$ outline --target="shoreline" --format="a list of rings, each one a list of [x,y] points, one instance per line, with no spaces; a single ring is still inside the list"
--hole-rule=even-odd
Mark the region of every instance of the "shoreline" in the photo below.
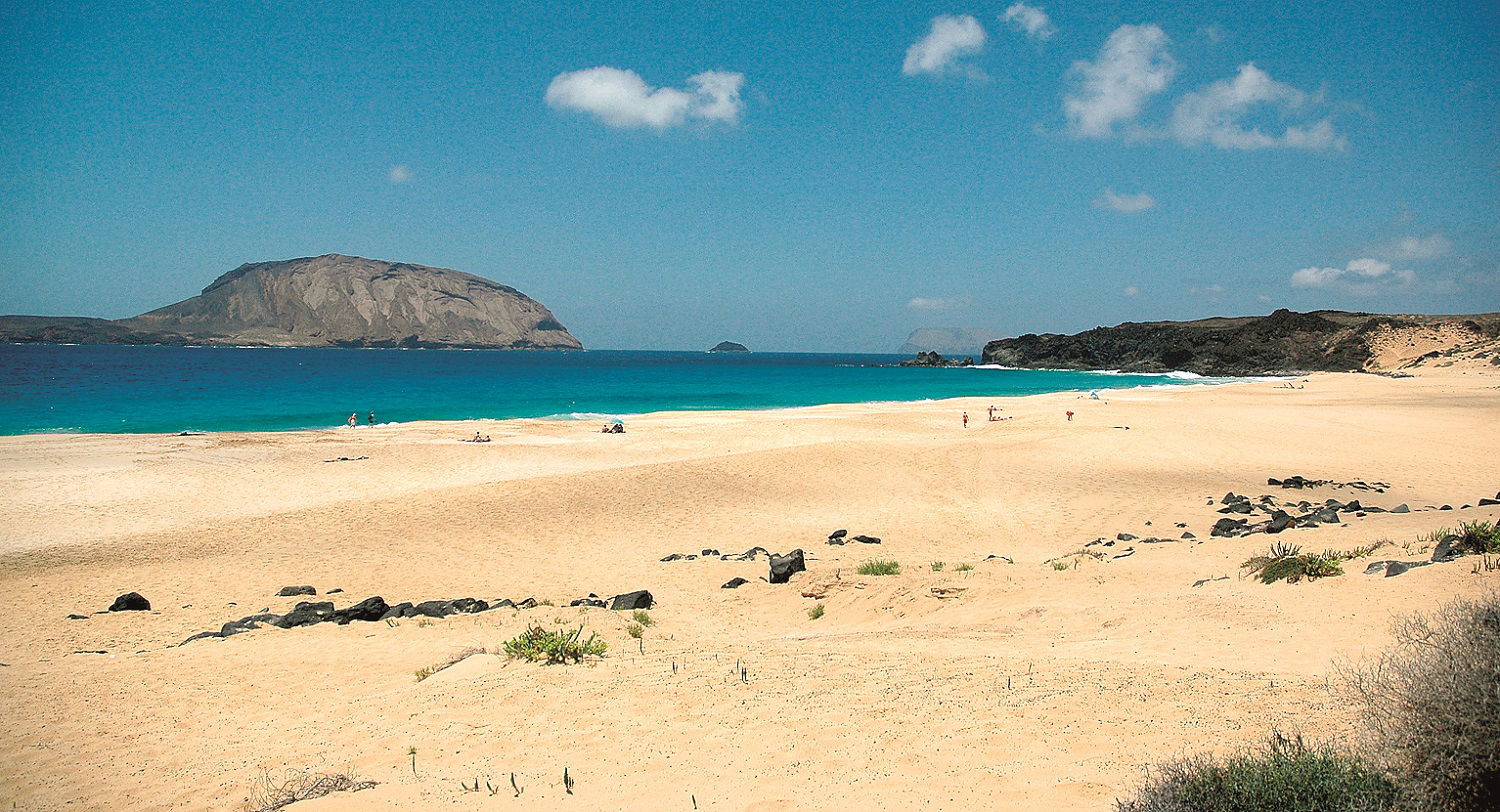
[[[362,422],[352,427],[344,424],[280,429],[201,430],[189,428],[176,432],[93,432],[63,428],[14,433],[0,433],[0,443],[11,438],[56,436],[69,437],[101,437],[124,436],[147,437],[273,435],[379,428],[422,427],[434,424],[502,423],[512,421],[537,421],[560,422],[638,418],[676,414],[758,413],[827,407],[892,406],[939,403],[944,401],[1024,398],[1085,393],[1091,391],[1110,392],[1157,391],[1184,390],[1282,381],[1321,375],[1370,374],[1317,372],[1267,376],[1213,377],[1178,372],[1182,377],[1174,377],[1174,373],[1140,373],[1103,370],[1018,369],[995,367],[995,371],[1054,372],[1123,377],[1161,377],[1181,381],[1177,383],[1159,383],[1089,389],[1067,389],[1048,392],[995,395],[958,395],[949,397],[894,400],[836,401],[812,404],[755,408],[695,409],[666,409],[635,413],[627,412],[566,412],[535,416],[489,417],[454,419],[426,419],[370,424]],[[973,366],[952,369],[990,369],[989,367]]]

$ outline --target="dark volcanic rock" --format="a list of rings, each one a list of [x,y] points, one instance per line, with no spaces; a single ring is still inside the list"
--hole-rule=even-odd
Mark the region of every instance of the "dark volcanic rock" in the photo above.
[[[291,628],[315,624],[331,620],[334,616],[334,607],[332,602],[304,602],[297,603],[293,610],[273,621],[273,625],[283,628]]]
[[[882,544],[882,538],[865,535],[857,535],[852,538],[853,541],[865,544]]]
[[[654,598],[648,590],[638,590],[614,596],[609,603],[610,610],[622,610],[651,609],[654,605]]]
[[[415,606],[410,602],[403,602],[391,607],[382,615],[380,619],[396,619],[416,616]]]
[[[130,611],[149,611],[151,606],[148,600],[137,592],[131,592],[118,596],[107,610],[111,612]]]
[[[450,613],[447,610],[450,602],[443,600],[422,601],[414,606],[414,613],[419,616],[423,616],[433,618],[441,618]]]
[[[574,600],[568,604],[569,607],[586,606],[602,608],[607,606],[607,602],[592,593],[587,597]]]
[[[707,352],[714,353],[748,353],[749,349],[745,346],[736,342],[728,341],[723,341],[708,350]]]
[[[294,586],[283,586],[275,595],[279,597],[304,596],[312,596],[317,594],[316,589],[310,585],[296,585]]]
[[[1245,531],[1248,524],[1246,520],[1238,519],[1226,518],[1219,519],[1212,527],[1211,532],[1211,537],[1228,537],[1236,535]]]
[[[742,577],[736,577],[722,585],[722,589],[735,589],[749,582],[748,580]]]
[[[828,539],[831,543],[836,540],[845,538],[848,534],[847,529],[840,528],[829,534]]]
[[[372,596],[346,608],[335,612],[333,620],[340,625],[344,625],[352,621],[361,621],[370,622],[380,620],[390,609],[381,596]]]
[[[972,357],[966,357],[962,360],[946,358],[934,351],[917,352],[915,359],[900,362],[898,366],[907,367],[951,367],[972,366],[974,362]]]
[[[1390,510],[1391,513],[1396,514],[1403,514],[1411,512],[1409,506],[1403,503]]]
[[[787,583],[794,574],[806,570],[803,550],[796,549],[784,555],[772,555],[770,558],[768,579],[771,584]]]
[[[1266,527],[1266,532],[1271,533],[1279,533],[1292,526],[1295,522],[1294,517],[1282,510],[1277,510],[1273,513],[1269,522]]]

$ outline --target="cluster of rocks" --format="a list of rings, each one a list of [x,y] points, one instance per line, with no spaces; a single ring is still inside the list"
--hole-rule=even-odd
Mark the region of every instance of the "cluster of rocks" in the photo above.
[[[327,623],[342,625],[355,621],[370,622],[415,617],[440,618],[460,614],[473,614],[500,608],[530,609],[542,604],[531,596],[518,603],[505,598],[492,602],[474,598],[423,601],[419,603],[405,602],[390,606],[381,596],[373,596],[343,609],[335,609],[332,602],[300,602],[283,616],[265,611],[226,623],[217,631],[200,632],[184,640],[183,644],[205,638],[220,638],[269,626],[284,629]],[[611,609],[650,609],[655,603],[649,591],[639,590],[615,596],[607,602],[593,594],[568,605],[606,606]]]
[[[671,553],[659,561],[668,562],[715,558],[726,561],[745,561],[754,560],[757,555],[770,555],[769,551],[762,547],[756,546],[740,554],[723,554],[717,549],[704,549],[699,553]]]
[[[1269,518],[1253,524],[1249,519],[1238,519],[1227,516],[1218,520],[1209,532],[1212,537],[1235,537],[1261,532],[1276,534],[1291,528],[1310,528],[1325,524],[1338,524],[1344,522],[1340,511],[1362,517],[1372,513],[1408,513],[1411,509],[1404,503],[1388,511],[1380,507],[1363,505],[1357,500],[1345,502],[1330,498],[1320,505],[1304,500],[1294,503],[1279,504],[1272,496],[1264,495],[1254,502],[1249,497],[1229,492],[1220,501],[1219,513],[1251,515],[1263,513]]]
[[[847,530],[842,528],[834,531],[827,537],[827,543],[831,545],[843,545],[850,541],[866,544],[882,544],[882,538],[865,535],[857,535],[850,537]]]
[[[1357,480],[1349,482],[1340,482],[1329,480],[1316,480],[1307,478],[1300,475],[1294,475],[1283,479],[1269,478],[1266,483],[1270,486],[1277,486],[1287,489],[1301,489],[1328,486],[1342,488],[1351,488],[1382,493],[1390,487],[1389,483],[1379,482],[1368,483],[1361,480]]]
[[[914,359],[907,360],[899,362],[898,366],[905,367],[962,367],[973,366],[974,360],[972,356],[966,356],[961,360],[954,358],[946,358],[935,351],[918,351]]]

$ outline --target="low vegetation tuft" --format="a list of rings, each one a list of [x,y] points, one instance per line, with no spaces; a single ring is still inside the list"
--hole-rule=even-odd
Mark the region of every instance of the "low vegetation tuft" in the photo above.
[[[1150,770],[1146,781],[1131,799],[1116,801],[1117,812],[1382,812],[1395,809],[1396,787],[1384,773],[1355,756],[1331,746],[1310,746],[1299,736],[1287,737],[1275,732],[1263,746],[1220,757],[1199,755],[1167,761]]]
[[[630,623],[624,628],[628,636],[634,639],[640,639],[643,635],[645,627],[638,623]]]
[[[542,661],[551,664],[577,663],[586,657],[602,657],[607,649],[607,643],[592,632],[586,640],[582,639],[583,625],[574,630],[548,630],[536,625],[504,644],[504,651],[508,656],[532,662]]]
[[[1500,524],[1487,521],[1462,522],[1456,530],[1440,529],[1423,540],[1435,544],[1446,541],[1451,543],[1453,551],[1462,554],[1500,554]]]
[[[882,560],[878,559],[861,563],[857,568],[857,573],[861,575],[878,576],[899,575],[901,570],[900,564],[893,560]]]
[[[954,568],[954,572],[968,572],[973,570],[974,566],[969,563],[961,563]]]
[[[1273,544],[1267,554],[1254,556],[1240,565],[1248,574],[1267,584],[1283,581],[1295,583],[1305,578],[1310,581],[1319,578],[1343,575],[1341,562],[1370,555],[1377,545],[1364,546],[1346,552],[1327,550],[1320,553],[1303,553],[1299,546],[1278,542]]]
[[[632,620],[636,623],[644,627],[649,627],[654,625],[654,621],[646,610],[635,610],[632,614]]]
[[[810,620],[816,620],[824,616],[825,610],[824,604],[820,603],[815,605],[808,610],[808,616]]]
[[[930,565],[931,571],[936,572],[942,572],[945,567],[945,562],[941,561],[933,561]]]

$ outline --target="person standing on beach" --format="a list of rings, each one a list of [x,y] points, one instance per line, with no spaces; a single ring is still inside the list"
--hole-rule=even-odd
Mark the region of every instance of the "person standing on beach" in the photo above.
[[[963,427],[967,428],[968,423],[969,419],[967,412],[965,411],[962,415],[962,419]]]
[[[989,415],[989,421],[994,423],[995,419],[995,413],[996,409],[994,405],[990,405],[988,409]]]
[[[357,415],[352,412],[347,421],[348,425],[351,427],[357,426]]]
[[[371,426],[375,425],[375,414],[373,410],[368,413],[368,422]]]

